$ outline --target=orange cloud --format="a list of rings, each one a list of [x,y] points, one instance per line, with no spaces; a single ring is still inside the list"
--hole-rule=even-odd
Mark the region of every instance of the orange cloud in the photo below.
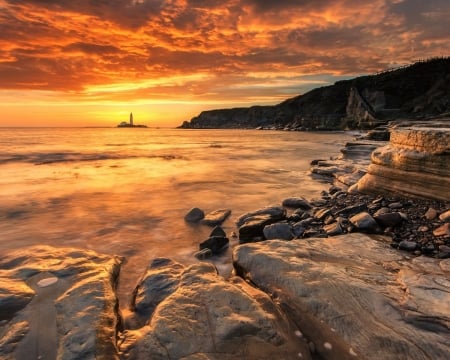
[[[450,49],[450,32],[447,22],[450,6],[447,0],[407,1],[378,0],[365,2],[354,0],[114,0],[109,1],[61,0],[57,2],[37,0],[0,0],[0,91],[0,104],[7,106],[7,93],[20,91],[27,98],[32,95],[43,101],[35,91],[44,93],[49,104],[58,103],[91,105],[97,101],[103,104],[126,103],[155,103],[191,102],[195,104],[246,104],[274,102],[344,78],[385,69],[391,64],[409,63],[417,59],[443,55],[443,49]]]

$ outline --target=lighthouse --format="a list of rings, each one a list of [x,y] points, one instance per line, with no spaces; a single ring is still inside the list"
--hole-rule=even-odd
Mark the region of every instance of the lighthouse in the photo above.
[[[132,126],[134,126],[133,121],[133,115],[131,111],[130,113],[130,121],[129,119],[130,126],[134,127]]]

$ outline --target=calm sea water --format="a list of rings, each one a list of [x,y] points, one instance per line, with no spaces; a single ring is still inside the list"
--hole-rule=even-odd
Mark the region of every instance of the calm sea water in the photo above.
[[[119,296],[129,293],[151,259],[160,256],[166,256],[187,263],[195,262],[193,255],[201,241],[207,238],[212,228],[201,225],[194,226],[184,223],[183,216],[193,207],[198,207],[207,212],[222,208],[232,209],[232,215],[224,225],[226,232],[235,231],[234,222],[240,214],[266,206],[279,204],[284,198],[291,196],[314,197],[330,186],[313,180],[308,174],[309,164],[312,159],[325,158],[339,154],[339,150],[352,136],[345,134],[226,130],[136,129],[87,129],[83,128],[61,129],[3,129],[0,134],[0,251],[37,244],[78,247],[125,256],[127,260],[122,270]],[[229,249],[226,254],[213,260],[221,271],[226,272],[230,265]]]

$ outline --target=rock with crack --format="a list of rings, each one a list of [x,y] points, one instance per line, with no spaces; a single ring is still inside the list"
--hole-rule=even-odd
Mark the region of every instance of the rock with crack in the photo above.
[[[350,234],[342,236],[319,239],[293,240],[289,242],[275,240],[238,246],[234,251],[233,260],[237,271],[263,290],[273,295],[298,326],[301,332],[313,343],[316,350],[323,359],[383,359],[387,360],[408,359],[447,359],[450,352],[450,259],[442,260],[420,257],[408,260],[403,253],[390,249],[382,236],[372,237],[361,234]]]
[[[135,299],[134,308],[141,309],[137,316],[142,316],[141,327],[125,331],[120,342],[121,355],[127,359],[265,359],[298,359],[300,353],[303,359],[311,358],[306,343],[295,335],[296,328],[286,322],[268,296],[262,292],[251,287],[237,276],[228,281],[218,275],[215,267],[207,262],[186,267],[167,259],[156,259],[149,268],[139,284],[139,294]],[[142,311],[144,304],[149,304],[149,312]]]
[[[5,359],[118,359],[116,348],[116,330],[118,323],[117,302],[115,291],[121,260],[117,257],[98,254],[92,251],[69,248],[55,248],[48,246],[35,246],[3,254],[0,259],[0,358]]]

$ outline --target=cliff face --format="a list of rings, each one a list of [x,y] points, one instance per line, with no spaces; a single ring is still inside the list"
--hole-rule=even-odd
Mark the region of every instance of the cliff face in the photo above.
[[[266,128],[308,130],[322,130],[372,128],[397,118],[406,117],[416,119],[422,119],[450,113],[450,57],[420,62],[406,67],[377,74],[338,82],[333,85],[315,89],[305,94],[294,97],[274,106],[254,106],[247,108],[236,108],[205,111],[188,121],[184,122],[180,127],[185,128]]]

